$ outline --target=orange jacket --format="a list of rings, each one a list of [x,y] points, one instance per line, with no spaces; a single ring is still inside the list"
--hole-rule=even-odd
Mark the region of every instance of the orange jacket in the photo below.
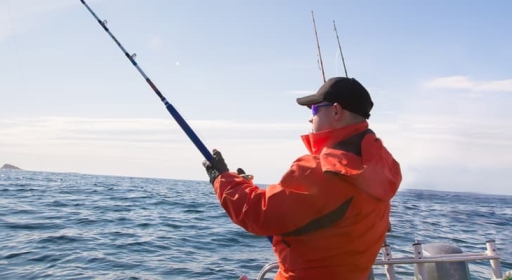
[[[382,245],[389,225],[390,201],[397,191],[402,178],[399,164],[386,149],[382,143],[368,127],[368,122],[358,124],[338,129],[301,136],[310,153],[296,159],[278,183],[270,185],[265,189],[260,188],[233,172],[227,172],[220,175],[214,183],[214,190],[222,206],[234,223],[254,234],[264,236],[273,236],[273,248],[279,263],[279,271],[275,279],[366,279]]]

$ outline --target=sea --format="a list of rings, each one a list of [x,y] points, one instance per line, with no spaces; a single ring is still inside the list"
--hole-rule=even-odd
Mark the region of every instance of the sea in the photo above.
[[[85,174],[0,170],[0,279],[237,279],[244,274],[255,280],[263,266],[276,260],[268,240],[248,233],[232,223],[220,206],[208,181],[178,180],[89,175]],[[512,197],[508,196],[402,189],[394,197],[391,217],[392,229],[387,238],[394,257],[413,257],[413,242],[429,243],[442,242],[457,246],[467,253],[483,253],[486,249],[486,241],[493,238],[496,242],[503,272],[512,270]],[[490,261],[477,261],[468,263],[472,279],[492,279]],[[414,267],[410,265],[395,266],[398,279],[413,279]],[[383,268],[375,266],[374,271],[375,279],[386,279]],[[271,279],[275,273],[269,273],[267,279]]]

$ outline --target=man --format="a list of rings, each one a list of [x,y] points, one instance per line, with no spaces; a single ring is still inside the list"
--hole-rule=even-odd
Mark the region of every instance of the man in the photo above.
[[[310,153],[297,158],[278,183],[270,185],[265,189],[258,188],[246,175],[230,172],[220,152],[213,150],[214,158],[213,163],[203,162],[220,203],[234,223],[255,235],[272,236],[272,244],[279,263],[279,270],[275,279],[366,279],[382,245],[389,225],[390,201],[398,190],[402,178],[400,166],[369,127],[368,121],[373,104],[369,92],[354,78],[335,77],[328,80],[315,94],[297,99],[298,104],[310,108],[313,114],[309,121],[312,125],[312,132],[301,137]]]

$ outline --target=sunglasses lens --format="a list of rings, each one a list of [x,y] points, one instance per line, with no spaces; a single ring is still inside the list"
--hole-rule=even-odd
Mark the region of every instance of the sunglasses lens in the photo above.
[[[323,103],[325,104],[320,104],[312,105],[311,108],[313,116],[317,115],[318,112],[320,107],[332,106],[334,104],[328,103]]]

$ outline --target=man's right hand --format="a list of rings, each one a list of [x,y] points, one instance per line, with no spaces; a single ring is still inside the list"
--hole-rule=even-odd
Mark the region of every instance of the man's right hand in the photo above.
[[[255,177],[251,174],[246,174],[244,170],[242,168],[238,168],[237,170],[237,174],[244,178],[245,179],[252,182],[254,178]]]

